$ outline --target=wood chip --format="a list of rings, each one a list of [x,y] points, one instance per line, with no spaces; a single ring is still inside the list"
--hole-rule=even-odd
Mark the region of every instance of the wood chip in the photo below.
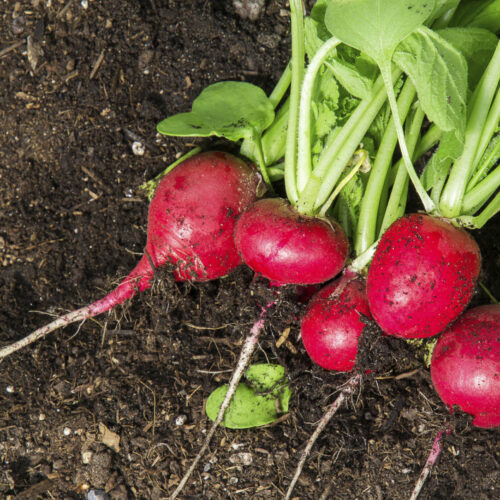
[[[111,449],[116,452],[120,452],[120,437],[118,434],[111,431],[102,423],[99,423],[100,441]]]
[[[277,348],[281,347],[281,346],[287,339],[290,333],[291,329],[290,327],[287,327],[282,333],[279,339],[277,340],[276,345]]]

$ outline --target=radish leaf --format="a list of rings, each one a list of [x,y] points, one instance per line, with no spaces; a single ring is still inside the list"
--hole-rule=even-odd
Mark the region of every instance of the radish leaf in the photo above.
[[[291,392],[286,380],[283,366],[271,364],[256,364],[250,366],[245,373],[247,381],[239,384],[228,409],[225,414],[222,425],[228,428],[239,429],[262,426],[274,422],[280,414],[287,413],[289,400],[291,396]],[[206,408],[206,414],[213,422],[216,418],[229,386],[225,385],[214,390],[207,399]]]
[[[425,22],[428,17],[433,13],[435,4],[434,0],[401,0],[397,2],[386,0],[331,0],[328,6],[325,17],[325,24],[334,37],[372,57],[379,67],[386,91],[391,111],[403,160],[409,176],[418,194],[427,213],[434,213],[437,208],[422,186],[413,166],[407,147],[399,114],[392,82],[392,71],[391,64],[394,51],[399,43]]]
[[[274,119],[274,108],[262,89],[247,82],[238,82],[228,81],[213,84],[205,88],[193,102],[192,111],[171,116],[160,122],[157,127],[159,133],[166,135],[186,137],[202,137],[215,136],[224,137],[232,141],[237,141],[244,138],[251,139],[271,125]]]
[[[420,27],[399,44],[394,53],[394,62],[409,76],[417,91],[420,104],[430,121],[434,122],[441,130],[446,131],[454,130],[458,138],[463,140],[466,120],[467,66],[465,59],[462,54],[443,38],[428,28]]]
[[[468,73],[468,85],[469,89],[474,89],[478,83],[490,60],[496,48],[498,38],[491,32],[487,30],[479,28],[466,28],[456,27],[454,28],[446,28],[437,32],[441,37],[445,39],[461,52],[467,61]]]
[[[375,60],[380,66],[390,61],[395,48],[401,41],[423,23],[433,11],[434,5],[434,0],[398,0],[397,2],[384,0],[332,0],[328,5],[325,17],[325,25],[333,35],[348,45],[357,49],[367,54]]]
[[[488,2],[484,0],[471,0],[467,1],[462,1],[457,10],[452,20],[452,25],[472,26],[486,29],[494,33],[499,31],[500,27],[500,0],[495,0]]]

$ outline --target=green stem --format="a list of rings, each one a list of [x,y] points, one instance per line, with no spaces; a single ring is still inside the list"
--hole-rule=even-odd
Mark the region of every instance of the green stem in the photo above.
[[[415,150],[414,155],[415,160],[419,158],[428,151],[439,142],[442,134],[441,130],[434,124],[432,124],[424,135],[420,140],[417,145]]]
[[[496,304],[500,303],[499,302],[486,286],[483,282],[480,281],[478,284],[483,290],[489,298],[492,303]]]
[[[474,161],[485,122],[500,79],[500,41],[491,60],[474,92],[471,102],[471,112],[467,124],[465,135],[465,144],[463,152],[452,168],[447,182],[440,199],[440,209],[443,216],[451,218],[460,216],[462,204],[466,188],[474,168]]]
[[[304,61],[305,57],[303,15],[303,8],[301,0],[290,0],[292,50],[291,63],[290,107],[288,125],[285,158],[285,186],[288,199],[293,204],[297,203],[298,197],[296,182],[297,142],[297,134],[300,94],[300,90],[304,72]]]
[[[500,212],[500,194],[499,192],[481,213],[480,215],[474,217],[472,216],[462,216],[457,219],[459,223],[461,223],[466,226],[475,229],[479,229],[483,227],[488,221],[491,218],[495,215]]]
[[[403,161],[414,187],[418,194],[426,212],[429,213],[436,213],[436,206],[423,187],[414,168],[408,151],[400,118],[397,109],[397,104],[391,78],[391,63],[389,61],[381,64],[380,69],[387,91],[387,95],[393,118]]]
[[[384,216],[379,232],[379,238],[392,223],[400,217],[404,215],[406,205],[408,190],[409,178],[405,167],[401,160],[398,163],[398,167],[396,175],[387,204]],[[407,136],[408,149],[414,160],[416,159],[416,145],[424,118],[425,114],[420,105],[416,111],[409,130]]]
[[[329,198],[321,208],[319,212],[319,216],[324,217],[326,216],[326,213],[336,198],[342,190],[350,181],[354,176],[361,168],[368,156],[368,152],[365,150],[359,150],[354,153],[354,156],[359,156],[358,161],[345,177],[339,182],[332,193]]]
[[[357,274],[361,274],[364,269],[368,266],[372,259],[377,247],[380,240],[375,241],[367,250],[360,255],[355,258],[348,266],[348,268]]]
[[[281,101],[286,92],[290,86],[292,73],[291,71],[290,62],[286,67],[277,83],[269,96],[271,103],[275,109]]]
[[[297,187],[299,194],[303,191],[312,172],[311,143],[311,111],[314,86],[319,69],[330,53],[340,42],[337,38],[331,38],[324,43],[316,53],[310,62],[304,76],[301,93],[298,124],[298,147],[296,171]]]
[[[262,144],[260,135],[256,131],[253,135],[253,140],[256,146],[257,163],[258,163],[259,170],[262,175],[264,181],[268,187],[271,193],[273,190],[272,184],[267,170],[263,152],[262,148]]]
[[[268,167],[267,169],[271,182],[281,181],[284,177],[284,171],[283,169],[284,165],[282,164],[278,164],[271,167]]]
[[[322,152],[305,188],[301,194],[296,207],[299,212],[306,214],[314,214],[315,210],[326,202],[346,166],[350,160],[377,114],[386,100],[386,94],[381,76],[373,85],[373,92],[369,98],[363,99],[331,143]],[[392,77],[395,82],[401,73],[398,69]]]
[[[488,200],[498,188],[500,185],[500,166],[499,166],[491,172],[491,173],[464,196],[461,213],[466,214],[470,214],[472,215],[480,209]]]
[[[500,118],[500,91],[497,91],[496,96],[492,105],[484,126],[474,163],[476,167],[481,161],[485,151],[499,126]],[[490,162],[498,149],[498,143],[497,146],[484,161],[480,168],[478,168],[467,186],[466,191],[470,191],[483,177],[488,168],[491,166]]]
[[[500,89],[497,89],[496,94],[487,117],[483,127],[474,162],[475,167],[479,163],[490,141],[498,129],[500,120]]]
[[[398,139],[394,119],[392,119],[386,128],[376,155],[375,161],[372,167],[366,188],[363,195],[355,238],[355,251],[357,255],[362,253],[376,240],[377,226],[377,217],[382,194],[389,169],[391,165],[394,152]],[[402,89],[397,102],[398,115],[403,122],[416,95],[416,89],[409,79],[407,79]]]

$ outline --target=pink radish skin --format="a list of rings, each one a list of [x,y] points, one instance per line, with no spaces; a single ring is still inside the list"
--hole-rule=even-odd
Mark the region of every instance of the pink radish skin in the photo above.
[[[343,371],[351,371],[355,365],[359,339],[365,324],[362,318],[372,319],[368,305],[364,280],[350,273],[346,273],[340,278],[322,288],[311,300],[301,323],[301,331],[303,344],[311,359],[320,366],[328,370]]]
[[[466,412],[474,416],[473,425],[485,428],[500,427],[500,304],[475,307],[465,312],[439,339],[434,349],[431,364],[431,375],[434,386],[441,399],[452,409],[455,404]]]
[[[256,272],[268,279],[283,284],[313,284],[325,282],[337,275],[343,268],[348,257],[349,245],[344,230],[332,219],[325,219],[301,215],[285,200],[277,198],[260,200],[251,205],[242,215],[237,222],[234,236],[237,249],[245,263]]]
[[[90,306],[93,313],[99,314],[130,298],[137,293],[150,287],[154,271],[151,266],[158,268],[169,262],[175,264],[175,276],[177,280],[206,281],[221,277],[242,263],[234,245],[233,234],[235,222],[240,213],[257,198],[259,178],[255,170],[243,161],[229,154],[221,152],[206,152],[189,158],[166,175],[161,181],[150,204],[148,218],[148,236],[144,254],[134,270],[107,296]]]
[[[256,200],[261,186],[260,176],[253,167],[232,155],[222,152],[207,152],[193,156],[175,167],[161,181],[150,204],[148,219],[148,237],[143,257],[127,277],[107,296],[87,306],[64,315],[12,345],[0,350],[0,359],[56,329],[77,321],[82,321],[107,311],[151,286],[154,270],[170,262],[176,266],[174,271],[176,280],[205,281],[221,277],[242,263],[234,245],[233,234],[236,220],[243,210]]]
[[[470,300],[478,279],[481,263],[479,247],[471,236],[464,230],[457,228],[446,220],[420,214],[412,214],[399,219],[389,227],[380,240],[367,276],[367,292],[370,309],[375,320],[387,334],[405,338],[424,338],[432,336],[440,332],[463,312]]]

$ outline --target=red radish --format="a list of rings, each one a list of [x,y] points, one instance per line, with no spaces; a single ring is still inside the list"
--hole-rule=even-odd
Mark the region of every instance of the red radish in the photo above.
[[[389,227],[380,240],[367,276],[367,292],[370,309],[375,320],[387,334],[405,338],[426,338],[441,332],[447,325],[461,314],[469,302],[477,282],[481,263],[480,251],[475,241],[465,230],[455,227],[447,220],[420,214],[412,214],[400,218]]]
[[[341,227],[333,219],[313,217],[299,214],[285,199],[274,198],[260,200],[249,207],[238,220],[235,230],[236,247],[245,263],[256,272],[269,279],[284,284],[312,284],[325,282],[337,275],[345,265],[348,255],[349,246],[347,236]]]
[[[233,234],[236,219],[257,197],[261,182],[260,177],[254,168],[235,156],[222,152],[206,152],[191,157],[175,167],[160,181],[149,207],[148,224],[148,236],[144,254],[138,264],[116,289],[103,298],[87,306],[62,316],[19,342],[0,350],[1,358],[56,329],[77,321],[81,321],[105,312],[151,286],[154,270],[170,262],[175,265],[175,275],[177,280],[206,281],[223,276],[242,263],[234,245]]]
[[[434,349],[431,364],[431,375],[434,386],[441,399],[451,408],[456,405],[466,412],[474,416],[473,425],[486,428],[500,427],[500,305],[496,304],[476,307],[465,312],[439,339]]]
[[[305,348],[312,360],[320,366],[328,370],[345,371],[351,371],[355,365],[358,348],[358,341],[364,327],[363,316],[371,320],[366,293],[364,280],[350,273],[345,273],[342,277],[322,288],[311,300],[301,323],[302,340]]]

